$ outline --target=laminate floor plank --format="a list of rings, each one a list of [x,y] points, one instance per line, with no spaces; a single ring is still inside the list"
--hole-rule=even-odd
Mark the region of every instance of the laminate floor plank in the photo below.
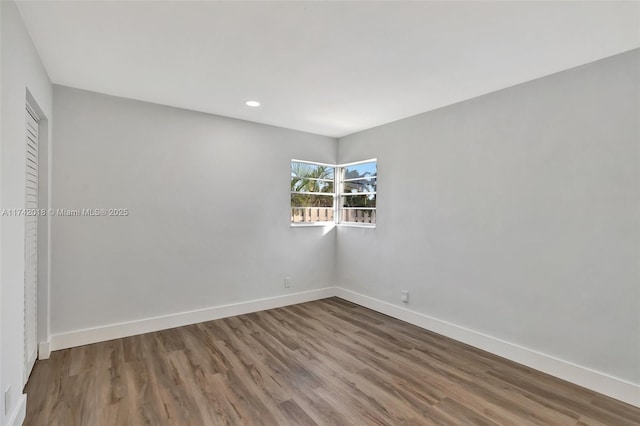
[[[316,426],[317,424],[293,399],[289,399],[278,404],[278,406],[282,412],[286,415],[287,419],[290,423],[302,426]]]
[[[390,425],[536,425],[627,426],[640,424],[640,409],[480,350],[338,298],[331,298],[53,352],[49,359],[37,362],[25,390],[28,395],[25,425],[95,426],[189,425]]]

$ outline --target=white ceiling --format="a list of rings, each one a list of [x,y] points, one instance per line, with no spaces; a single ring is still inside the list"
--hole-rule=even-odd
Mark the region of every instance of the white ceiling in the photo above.
[[[42,2],[30,1],[17,4],[53,83],[337,137],[450,104],[629,50],[640,46],[640,2],[188,2]],[[250,98],[262,101],[262,106],[253,110],[243,103]]]

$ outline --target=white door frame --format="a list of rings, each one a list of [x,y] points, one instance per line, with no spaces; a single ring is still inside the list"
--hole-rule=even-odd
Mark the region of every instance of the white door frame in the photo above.
[[[39,207],[39,152],[39,124],[40,118],[28,102],[25,102],[25,119],[25,206],[26,210],[25,219],[25,272],[24,295],[24,382],[26,383],[38,356],[38,216],[34,213]]]

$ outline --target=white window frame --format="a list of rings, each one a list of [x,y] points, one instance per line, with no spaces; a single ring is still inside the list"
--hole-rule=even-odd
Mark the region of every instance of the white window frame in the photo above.
[[[295,163],[303,163],[318,166],[333,167],[333,181],[334,189],[333,193],[318,193],[302,191],[291,191],[290,194],[305,194],[325,196],[327,197],[332,196],[332,206],[334,214],[334,221],[316,222],[290,222],[290,227],[302,227],[333,226],[335,225],[337,200],[336,195],[336,179],[337,165],[319,162],[295,159],[291,159],[290,164]],[[312,180],[330,181],[331,180],[322,179],[306,178]],[[290,204],[290,209],[292,208]]]
[[[336,210],[333,217],[336,219],[336,225],[340,226],[349,227],[372,228],[376,228],[377,218],[376,214],[376,223],[369,223],[347,222],[342,220],[342,212],[343,208],[341,204],[341,197],[345,194],[343,190],[343,182],[362,180],[367,178],[362,178],[342,179],[344,169],[351,166],[355,166],[361,164],[371,163],[375,162],[377,167],[377,158],[370,159],[353,162],[337,164],[335,173],[336,183],[334,183],[336,190]],[[376,195],[376,207],[372,208],[364,208],[367,210],[373,210],[377,212],[377,180],[378,174],[376,171],[376,191],[372,192],[361,192],[356,195]]]
[[[341,198],[344,194],[343,189],[343,183],[350,181],[361,180],[364,178],[342,179],[343,171],[346,167],[375,162],[377,167],[377,158],[376,158],[340,164],[332,164],[306,160],[291,159],[289,163],[302,163],[330,167],[334,169],[334,174],[333,185],[334,183],[333,202],[334,220],[325,222],[290,222],[290,227],[331,227],[336,226],[347,227],[376,228],[377,220],[376,216],[376,223],[369,223],[347,222],[342,221],[342,213]],[[376,207],[365,209],[377,211],[377,181],[378,173],[376,173],[376,192],[366,192],[358,193],[358,195],[376,195]],[[291,194],[295,193],[304,194],[317,194],[308,192],[292,191]]]

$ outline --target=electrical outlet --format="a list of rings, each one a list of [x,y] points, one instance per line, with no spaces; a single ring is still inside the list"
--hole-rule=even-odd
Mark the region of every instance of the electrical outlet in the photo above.
[[[11,386],[9,385],[6,389],[4,395],[4,412],[5,414],[9,413],[9,411],[11,404]]]
[[[401,301],[404,303],[409,303],[409,292],[404,290],[402,291],[401,292]]]
[[[284,280],[284,287],[286,288],[290,288],[291,286],[291,278],[289,277],[285,277]]]

